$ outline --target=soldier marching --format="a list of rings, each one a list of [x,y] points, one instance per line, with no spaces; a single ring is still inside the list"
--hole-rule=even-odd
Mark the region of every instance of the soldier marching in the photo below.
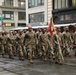
[[[51,34],[47,31],[45,30],[47,29],[41,29],[33,30],[31,26],[30,27],[29,25],[28,30],[18,31],[2,32],[0,32],[0,52],[2,56],[2,57],[6,57],[8,54],[8,56],[11,60],[13,58],[14,60],[14,57],[18,57],[20,61],[21,60],[28,59],[29,62],[31,63],[35,62],[33,60],[37,58],[37,59],[41,59],[45,61],[52,59],[54,62],[55,60],[55,63],[59,64],[63,64],[64,62],[64,56],[68,56],[67,57],[71,56],[71,48],[76,48],[76,28],[74,25],[73,28],[73,32],[72,29],[71,31],[69,27],[63,27],[63,31],[61,31],[61,28],[55,28],[54,31],[54,35],[52,36],[49,35]],[[76,50],[75,52],[75,57],[76,55]]]

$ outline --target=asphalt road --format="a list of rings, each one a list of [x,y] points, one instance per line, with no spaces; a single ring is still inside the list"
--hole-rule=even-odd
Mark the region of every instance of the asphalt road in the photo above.
[[[72,57],[68,58],[65,58],[65,61],[63,65],[58,65],[51,61],[45,61],[47,62],[38,59],[34,60],[34,64],[29,64],[28,60],[22,61],[18,60],[18,58],[12,59],[6,58],[2,58],[0,55],[0,75],[76,75],[76,58]]]

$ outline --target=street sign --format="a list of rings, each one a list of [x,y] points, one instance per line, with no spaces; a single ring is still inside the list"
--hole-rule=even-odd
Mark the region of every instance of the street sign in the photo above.
[[[0,21],[4,20],[4,18],[2,14],[0,14]]]
[[[4,18],[2,17],[0,17],[0,21],[4,20]]]
[[[6,31],[6,29],[4,25],[3,27],[3,21],[4,19],[3,14],[0,13],[0,25],[2,30],[5,31]]]

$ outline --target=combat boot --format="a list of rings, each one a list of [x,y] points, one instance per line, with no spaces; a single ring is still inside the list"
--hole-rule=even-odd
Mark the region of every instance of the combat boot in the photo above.
[[[59,59],[58,58],[57,64],[62,65],[63,64],[61,60]]]
[[[20,57],[19,55],[19,60],[24,61],[24,57]]]
[[[31,58],[29,61],[30,64],[33,64],[33,60]]]

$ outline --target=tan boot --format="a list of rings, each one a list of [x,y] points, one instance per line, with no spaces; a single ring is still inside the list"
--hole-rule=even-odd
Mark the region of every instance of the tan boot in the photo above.
[[[63,64],[61,60],[59,58],[58,63],[60,65],[62,65]]]
[[[33,60],[31,59],[30,58],[29,63],[33,64]]]
[[[24,58],[23,57],[19,57],[19,60],[24,61]]]

